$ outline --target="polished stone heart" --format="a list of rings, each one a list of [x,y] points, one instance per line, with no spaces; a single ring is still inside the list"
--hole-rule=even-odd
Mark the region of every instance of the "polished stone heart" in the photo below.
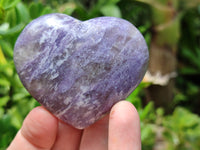
[[[147,46],[143,37],[137,29],[130,23],[122,19],[111,17],[101,17],[82,22],[69,16],[62,14],[49,14],[36,19],[26,26],[18,38],[14,50],[14,60],[18,74],[24,86],[34,98],[56,116],[65,122],[77,128],[82,129],[92,124],[108,112],[115,103],[126,98],[136,87],[141,81],[146,71],[148,59],[149,56]]]

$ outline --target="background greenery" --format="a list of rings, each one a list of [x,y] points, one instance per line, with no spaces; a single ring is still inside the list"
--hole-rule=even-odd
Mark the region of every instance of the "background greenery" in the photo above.
[[[133,103],[137,109],[139,113],[141,121],[141,134],[143,150],[159,149],[168,150],[198,150],[200,146],[200,109],[199,111],[200,103],[200,27],[200,4],[199,0],[193,0],[189,1],[185,0],[81,0],[0,0],[0,149],[5,150],[21,126],[24,118],[30,110],[39,105],[29,94],[24,88],[17,75],[13,61],[13,50],[15,42],[19,34],[25,26],[32,20],[42,15],[57,12],[64,13],[75,17],[81,20],[85,20],[100,16],[109,16],[120,17],[128,20],[136,26],[143,34],[149,46],[154,40],[154,35],[159,34],[161,41],[155,41],[158,43],[166,42],[170,47],[176,46],[176,53],[177,65],[176,69],[177,75],[175,79],[175,85],[172,90],[175,95],[170,103],[171,111],[167,113],[164,105],[160,107],[155,107],[157,102],[152,99],[147,102],[147,95],[145,91],[154,83],[147,81],[143,81],[138,87],[127,99]],[[162,32],[159,32],[153,28],[164,24],[170,20],[170,26],[162,26]],[[167,8],[173,8],[173,14],[178,17],[169,17],[172,10]]]

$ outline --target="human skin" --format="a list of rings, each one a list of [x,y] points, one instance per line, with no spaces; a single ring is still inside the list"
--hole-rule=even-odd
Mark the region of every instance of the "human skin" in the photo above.
[[[25,119],[21,128],[18,132],[16,136],[11,143],[7,150],[141,150],[140,125],[139,117],[137,111],[134,106],[130,103],[126,101],[120,101],[112,107],[110,113],[105,116],[94,124],[83,130],[77,129],[59,120],[43,107],[41,106],[35,108],[29,113]]]

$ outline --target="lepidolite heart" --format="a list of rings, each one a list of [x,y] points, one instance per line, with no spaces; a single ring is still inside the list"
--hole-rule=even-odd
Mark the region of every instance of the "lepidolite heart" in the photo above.
[[[65,122],[77,128],[82,129],[92,124],[108,112],[115,103],[126,98],[136,87],[142,79],[146,70],[149,56],[147,46],[143,37],[137,29],[130,23],[122,19],[111,17],[101,17],[82,22],[69,16],[62,14],[50,14],[38,18],[34,20],[28,25],[24,29],[17,40],[14,51],[14,60],[18,74],[24,86],[34,98],[56,116]]]

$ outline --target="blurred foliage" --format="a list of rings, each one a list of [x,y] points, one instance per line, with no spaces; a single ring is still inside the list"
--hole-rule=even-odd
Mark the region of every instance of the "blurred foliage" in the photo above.
[[[200,114],[200,109],[199,111],[200,103],[200,78],[199,80],[200,72],[200,20],[200,5],[198,5],[198,6],[185,12],[185,14],[182,20],[182,35],[179,42],[178,59],[178,73],[179,75],[176,81],[176,86],[177,86],[175,99],[174,100],[175,105],[181,105],[187,108],[196,113]]]
[[[172,150],[170,149],[179,150],[198,150],[200,146],[200,120],[198,116],[194,114],[183,108],[179,107],[177,107],[173,114],[171,116],[167,116],[164,120],[163,125],[165,127],[164,136],[167,142],[167,150]]]
[[[29,94],[22,85],[16,72],[13,60],[13,51],[15,42],[19,34],[25,26],[32,20],[40,16],[45,14],[57,12],[71,15],[81,20],[86,20],[94,17],[103,16],[110,16],[121,17],[130,21],[141,31],[149,45],[151,41],[152,34],[151,27],[160,22],[163,18],[168,16],[166,6],[166,1],[156,0],[147,1],[145,0],[103,0],[53,0],[0,0],[0,119],[0,150],[4,150],[9,144],[14,137],[16,133],[20,128],[25,117],[30,110],[39,105]],[[154,108],[153,102],[144,105],[145,93],[145,88],[151,84],[142,82],[127,99],[134,104],[138,111],[141,121],[141,137],[143,150],[149,150],[154,149],[158,141],[158,134],[161,133],[161,140],[164,140],[165,150],[198,150],[200,142],[200,117],[192,112],[199,108],[200,90],[200,81],[199,83],[200,68],[200,5],[194,5],[185,0],[181,0],[181,6],[174,0],[173,5],[177,7],[180,11],[185,10],[181,21],[181,37],[179,43],[178,60],[178,74],[175,92],[174,106],[178,106],[171,115],[165,116],[163,108]],[[161,9],[166,10],[163,14],[165,16],[152,20]],[[187,7],[195,6],[195,9],[184,9]],[[152,4],[155,9],[153,14],[151,10]]]
[[[200,57],[200,4],[196,9],[192,9],[186,12],[184,17],[182,21],[182,34],[186,36],[182,36],[182,37],[179,44],[180,46],[180,52],[179,56],[180,60],[182,66],[180,66],[180,73],[186,75],[196,74],[200,74],[200,61],[199,63]]]

